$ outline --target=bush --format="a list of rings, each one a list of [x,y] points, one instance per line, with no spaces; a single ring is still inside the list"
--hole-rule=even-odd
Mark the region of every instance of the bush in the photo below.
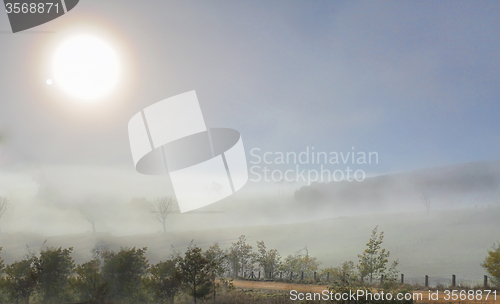
[[[109,293],[109,284],[104,279],[101,272],[99,261],[94,259],[81,265],[78,265],[75,271],[76,275],[76,278],[70,278],[70,285],[77,296],[79,301],[95,304],[99,304],[104,303],[106,298]]]
[[[28,303],[31,296],[34,292],[38,279],[38,275],[33,262],[31,259],[25,259],[19,262],[15,262],[5,268],[5,277],[0,279],[0,287],[2,290],[9,303]]]
[[[189,247],[183,258],[179,256],[179,263],[178,272],[179,278],[184,285],[189,295],[193,296],[195,304],[198,299],[203,299],[210,294],[214,286],[213,282],[215,279],[215,270],[217,266],[215,262],[210,260],[205,257],[201,248],[195,246],[193,247]]]
[[[64,249],[60,248],[49,248],[40,253],[40,257],[35,262],[38,273],[38,278],[40,290],[44,303],[52,303],[65,302],[69,301],[71,296],[67,293],[68,287],[68,278],[73,272],[75,266],[74,261],[70,256],[72,252],[73,248]]]
[[[160,262],[155,265],[151,266],[149,269],[150,276],[143,279],[143,285],[149,292],[152,296],[154,300],[160,303],[170,302],[173,303],[176,294],[180,285],[176,267],[177,261],[175,260],[168,260],[164,262]]]
[[[488,255],[485,259],[485,260],[481,266],[484,267],[493,278],[492,279],[493,283],[497,285],[498,286],[500,286],[500,241],[495,248],[495,244],[492,249],[488,251]]]
[[[138,303],[146,301],[146,297],[142,290],[141,279],[146,273],[148,266],[148,262],[145,256],[147,248],[137,249],[135,247],[131,249],[121,249],[119,253],[111,252],[107,252],[103,254],[104,260],[104,264],[102,268],[102,278],[106,281],[109,286],[109,293],[107,298],[112,301],[116,301],[122,303],[125,301],[133,301],[130,303]]]

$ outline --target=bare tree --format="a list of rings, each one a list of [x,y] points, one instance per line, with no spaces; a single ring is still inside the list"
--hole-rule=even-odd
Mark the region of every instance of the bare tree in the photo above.
[[[80,213],[82,218],[89,222],[92,226],[92,232],[95,233],[96,231],[95,226],[96,218],[89,211],[82,207],[78,208],[78,210]]]
[[[297,257],[298,256],[302,256],[302,252],[305,251],[306,255],[304,256],[309,256],[308,253],[308,249],[306,245],[305,247],[296,252]]]
[[[95,224],[96,220],[95,219],[84,214],[83,213],[84,218],[92,225],[92,232],[95,233],[96,233]]]
[[[421,203],[426,207],[426,211],[428,215],[430,213],[431,205],[431,195],[428,193],[422,193],[420,197]]]
[[[95,225],[98,220],[102,217],[102,208],[98,208],[100,207],[99,202],[96,198],[88,197],[83,200],[83,201],[78,203],[77,206],[76,206],[82,217],[84,219],[91,224],[93,233],[96,233],[96,229]]]
[[[4,213],[9,209],[10,205],[8,198],[3,196],[0,196],[0,219],[1,219]],[[0,231],[1,233],[1,229],[0,227]]]
[[[156,200],[154,204],[154,208],[151,212],[160,223],[162,223],[163,227],[163,232],[166,233],[166,221],[167,217],[171,212],[176,202],[175,198],[169,197],[161,197]]]

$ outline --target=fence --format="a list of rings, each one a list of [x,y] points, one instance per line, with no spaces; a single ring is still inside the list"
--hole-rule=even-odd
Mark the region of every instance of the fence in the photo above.
[[[302,282],[305,278],[309,281],[330,283],[329,282],[337,281],[341,284],[346,284],[350,278],[348,276],[344,271],[341,276],[336,276],[336,278],[331,277],[329,272],[328,272],[322,276],[315,272],[309,274],[302,272],[291,272],[285,273],[281,272],[269,273],[267,277],[260,271],[256,272],[252,271],[247,277],[244,273],[244,278],[259,280],[278,281],[295,281]],[[426,275],[419,283],[418,280],[413,279],[411,283],[414,284],[419,285],[423,282],[423,287],[431,287],[429,277],[430,276]],[[457,284],[457,276],[453,273],[449,282],[449,287],[460,287],[465,284]],[[486,289],[490,287],[489,276],[484,275],[482,283],[482,287]],[[374,280],[381,284],[387,279],[383,273],[380,277]],[[404,274],[400,274],[400,278],[398,278],[399,283],[404,284],[406,283]],[[442,286],[439,278],[434,280],[438,282],[432,286]],[[481,285],[476,282],[476,285]],[[472,283],[467,285],[473,285]]]

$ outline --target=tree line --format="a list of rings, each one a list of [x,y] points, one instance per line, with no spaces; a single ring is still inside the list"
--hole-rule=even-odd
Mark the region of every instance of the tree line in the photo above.
[[[362,288],[375,284],[389,290],[398,287],[398,261],[389,262],[390,253],[383,246],[384,232],[378,232],[376,227],[372,233],[364,251],[358,257],[357,263],[347,261],[336,267],[319,269],[320,263],[315,257],[310,256],[307,247],[283,258],[276,249],[268,249],[263,241],[257,241],[255,250],[243,235],[227,249],[222,249],[217,242],[205,250],[191,243],[182,255],[177,249],[165,260],[151,265],[146,257],[147,248],[122,248],[117,253],[100,245],[93,249],[93,259],[77,266],[72,256],[73,248],[57,248],[49,247],[36,252],[30,249],[24,259],[6,266],[0,258],[0,303],[90,303],[94,304],[115,303],[173,303],[178,294],[189,295],[195,302],[206,299],[211,299],[215,302],[219,290],[234,278],[256,278],[256,273],[262,274],[261,278],[271,280],[279,277],[285,280],[301,279],[311,281],[327,274],[333,289],[346,288]],[[491,249],[483,265],[498,281],[500,265],[500,245]],[[383,282],[377,280],[384,275]]]
[[[204,298],[215,289],[215,279],[218,272],[218,265],[210,255],[211,250],[204,251],[196,246],[190,246],[184,256],[177,254],[166,260],[153,265],[149,264],[145,255],[148,248],[122,248],[119,252],[94,250],[94,255],[93,259],[77,266],[71,256],[73,248],[46,248],[38,254],[31,252],[22,260],[6,266],[0,261],[2,275],[0,279],[0,303],[92,303],[96,304],[107,303],[171,303],[181,289],[196,299]]]
[[[122,248],[119,252],[97,247],[93,251],[93,259],[77,266],[71,256],[74,248],[46,248],[37,253],[31,249],[23,260],[6,265],[0,259],[0,303],[29,303],[34,301],[44,303],[172,303],[179,292],[190,295],[195,301],[209,297],[215,298],[221,283],[227,282],[226,278],[256,278],[259,271],[264,279],[274,279],[279,274],[288,279],[298,279],[311,280],[315,272],[319,271],[320,262],[309,254],[307,247],[283,258],[276,249],[268,249],[263,241],[256,241],[256,251],[243,234],[225,250],[216,243],[204,250],[192,243],[183,254],[175,250],[169,258],[156,264],[150,265],[146,257],[147,248]],[[361,255],[357,273],[353,262],[347,262],[338,267],[323,269],[323,274],[327,271],[332,273],[332,279],[342,271],[347,272],[351,279],[357,276],[370,278],[386,270],[390,253],[381,248],[384,233],[378,234],[375,228],[365,253]]]

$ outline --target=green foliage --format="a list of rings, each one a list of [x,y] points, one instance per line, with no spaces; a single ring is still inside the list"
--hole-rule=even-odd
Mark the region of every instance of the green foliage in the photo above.
[[[38,280],[38,274],[33,259],[28,258],[19,262],[15,262],[4,269],[5,276],[0,279],[0,287],[10,303],[28,303],[31,296],[35,291]]]
[[[143,284],[146,289],[152,294],[154,300],[162,304],[168,302],[173,303],[176,294],[180,285],[179,278],[176,267],[177,262],[174,258],[166,261],[157,263],[156,265],[152,265],[148,270],[151,276],[143,278]]]
[[[367,276],[369,276],[369,281],[371,284],[373,280],[373,276],[379,276],[384,273],[386,269],[390,253],[384,249],[380,247],[383,242],[384,234],[382,231],[380,234],[376,231],[378,227],[376,227],[372,230],[372,234],[369,241],[366,245],[366,248],[362,255],[358,255],[359,261],[358,268],[360,276],[362,280]]]
[[[397,267],[399,264],[399,260],[394,260],[391,265],[386,271],[384,277],[384,281],[382,285],[383,288],[389,290],[389,289],[393,289],[399,286],[400,285],[399,280],[399,270],[398,272]]]
[[[322,275],[323,277],[327,276],[328,271],[330,274],[330,280],[331,280],[337,283],[343,283],[349,285],[354,285],[354,283],[358,281],[357,270],[356,272],[356,267],[353,261],[346,261],[336,267],[330,267],[322,270]],[[343,277],[345,272],[345,278]]]
[[[267,250],[263,240],[257,243],[258,248],[258,252],[255,258],[255,260],[259,265],[264,272],[264,277],[268,279],[272,279],[271,275],[274,274],[279,267],[281,263],[280,264],[281,257],[279,253],[276,249]]]
[[[245,235],[241,235],[237,243],[232,243],[232,246],[229,248],[227,256],[231,272],[231,277],[236,277],[240,274],[242,277],[246,273],[250,273],[253,269],[252,261],[254,257],[254,253],[252,251],[252,246],[246,243],[246,239]]]
[[[59,302],[68,300],[66,292],[68,285],[68,278],[72,273],[75,266],[74,261],[71,257],[71,255],[73,248],[64,249],[60,248],[48,248],[41,252],[39,257],[36,261],[36,266],[39,274],[38,278],[41,294],[45,303]]]
[[[187,291],[194,299],[196,304],[197,299],[203,299],[211,292],[215,278],[214,273],[214,269],[217,267],[214,261],[207,259],[203,253],[201,248],[195,246],[193,247],[189,247],[186,252],[184,257],[179,257],[179,267],[178,271],[180,280],[184,285]]]
[[[481,266],[484,267],[493,278],[493,282],[497,284],[498,285],[500,285],[500,242],[498,242],[497,246],[493,245],[492,249],[488,250],[488,255],[485,259]]]
[[[236,289],[233,282],[234,282],[234,279],[222,278],[220,278],[220,282],[226,291],[231,291]]]
[[[285,259],[284,263],[280,266],[280,270],[284,271],[289,278],[290,273],[293,273],[294,278],[299,278],[304,271],[304,278],[312,277],[313,272],[317,271],[320,263],[315,257],[311,257],[307,254],[305,255],[301,255],[288,255]]]
[[[104,281],[100,268],[100,264],[98,260],[95,259],[78,266],[75,268],[76,278],[70,278],[70,285],[77,295],[80,301],[96,304],[104,303],[109,291],[109,287],[108,283]]]
[[[108,284],[110,289],[109,298],[114,301],[124,302],[127,298],[135,303],[143,301],[145,296],[141,291],[141,279],[146,273],[148,266],[148,262],[145,256],[147,248],[137,249],[135,247],[131,249],[122,248],[118,253],[112,252],[107,252],[103,253],[104,264],[102,268],[102,274],[103,278]]]
[[[215,275],[220,276],[221,276],[225,273],[225,269],[227,264],[227,255],[217,242],[216,242],[205,251],[205,256],[207,259],[215,264],[214,271],[215,271]]]
[[[204,254],[207,259],[213,264],[212,271],[212,276],[215,280],[216,277],[222,277],[226,271],[227,261],[227,255],[223,249],[219,245],[216,241],[215,243],[206,250]],[[222,285],[214,280],[213,279],[212,284],[213,298],[215,303],[217,291],[220,287]]]
[[[212,292],[214,304],[229,299],[227,295],[235,292],[232,282],[222,277],[227,273],[232,274],[253,270],[255,264],[263,271],[266,278],[280,270],[284,272],[284,279],[290,278],[290,273],[294,274],[294,280],[301,277],[303,271],[305,281],[309,281],[313,274],[318,271],[319,263],[316,258],[309,256],[306,246],[294,255],[289,255],[282,261],[277,249],[267,250],[264,241],[257,242],[257,252],[252,252],[252,246],[246,243],[246,239],[243,234],[236,243],[232,243],[231,249],[224,251],[217,242],[205,251],[196,246],[189,246],[183,257],[176,251],[171,259],[150,266],[145,256],[147,248],[137,249],[122,248],[117,254],[104,246],[95,247],[93,260],[76,267],[71,257],[72,249],[50,248],[37,255],[31,252],[23,261],[14,263],[5,267],[0,259],[0,303],[27,303],[32,300],[36,303],[69,303],[78,302],[92,304],[117,303],[173,303],[174,299],[181,300],[193,297],[195,302],[199,300],[207,300]],[[377,287],[379,291],[395,293],[401,291],[398,281],[397,260],[389,267],[388,263],[389,252],[382,248],[383,233],[378,234],[375,227],[357,266],[351,261],[345,262],[336,267],[327,268],[322,271],[323,279],[328,271],[333,285],[330,289],[335,291],[363,289],[368,290],[374,289],[357,278],[363,276],[385,274],[384,283]],[[483,266],[488,269],[497,269],[489,272],[493,275],[498,274],[499,256],[500,244],[491,250]],[[253,300],[267,300],[259,296]],[[385,304],[385,302],[377,301],[370,303]],[[226,292],[219,293],[219,288]],[[347,275],[342,281],[343,273]]]

